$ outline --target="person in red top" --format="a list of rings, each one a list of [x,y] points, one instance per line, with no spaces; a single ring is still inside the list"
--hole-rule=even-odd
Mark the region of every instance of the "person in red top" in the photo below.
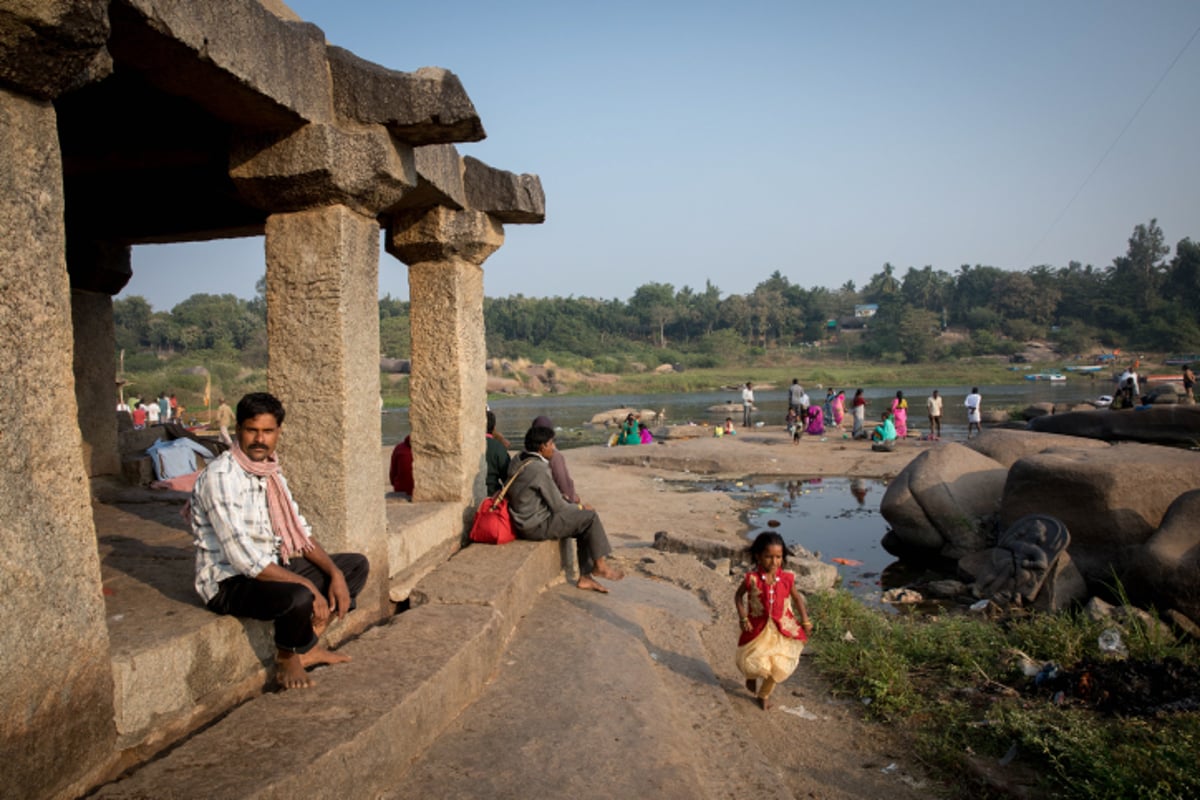
[[[396,445],[391,456],[389,478],[394,491],[407,494],[411,497],[414,489],[413,466],[413,456],[410,441],[410,436],[406,436],[404,440]]]
[[[746,678],[746,688],[755,693],[763,710],[770,709],[769,698],[775,686],[788,678],[795,669],[812,626],[804,599],[795,588],[795,573],[782,569],[787,550],[781,536],[773,532],[764,532],[758,536],[748,549],[756,564],[734,594],[742,632],[738,642],[737,666]],[[801,618],[798,623],[792,607]]]

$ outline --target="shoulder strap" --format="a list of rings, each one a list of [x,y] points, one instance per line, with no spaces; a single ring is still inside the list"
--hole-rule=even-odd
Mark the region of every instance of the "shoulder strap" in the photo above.
[[[502,500],[513,482],[517,477],[533,459],[531,458],[522,462],[518,469],[503,485],[493,498],[496,501]]]

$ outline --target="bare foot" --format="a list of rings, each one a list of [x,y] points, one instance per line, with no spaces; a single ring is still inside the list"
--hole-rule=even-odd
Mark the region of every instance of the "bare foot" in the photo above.
[[[606,564],[597,563],[592,573],[607,580],[616,581],[621,580],[624,576],[623,572]]]
[[[314,666],[325,665],[349,662],[352,658],[348,655],[331,651],[323,647],[317,646],[305,653],[298,655],[304,668],[309,668]]]
[[[763,710],[766,711],[770,710],[771,706],[769,699],[769,697],[760,697],[759,700],[760,705]]]
[[[589,590],[607,594],[609,590],[601,584],[589,576],[581,576],[577,583],[577,587],[582,590]]]
[[[311,688],[316,683],[307,675],[301,655],[288,652],[281,652],[277,654],[275,679],[281,689],[287,690],[307,688]]]
[[[746,687],[751,693],[756,694],[757,692],[757,684],[756,679],[752,678],[748,678],[745,682]]]

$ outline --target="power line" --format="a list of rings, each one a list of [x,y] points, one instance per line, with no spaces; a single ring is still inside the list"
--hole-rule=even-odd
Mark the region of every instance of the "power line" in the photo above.
[[[1031,249],[1025,260],[1030,263],[1034,255],[1052,232],[1118,144],[1156,92],[1161,84],[1200,33],[1200,26],[1197,27],[1161,75],[1121,130],[1085,178],[1043,235]]]

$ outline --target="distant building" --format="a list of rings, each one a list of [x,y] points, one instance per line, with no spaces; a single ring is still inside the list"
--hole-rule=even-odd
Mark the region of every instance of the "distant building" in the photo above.
[[[875,316],[878,311],[878,304],[858,304],[854,306],[854,317],[861,319],[866,319]]]

